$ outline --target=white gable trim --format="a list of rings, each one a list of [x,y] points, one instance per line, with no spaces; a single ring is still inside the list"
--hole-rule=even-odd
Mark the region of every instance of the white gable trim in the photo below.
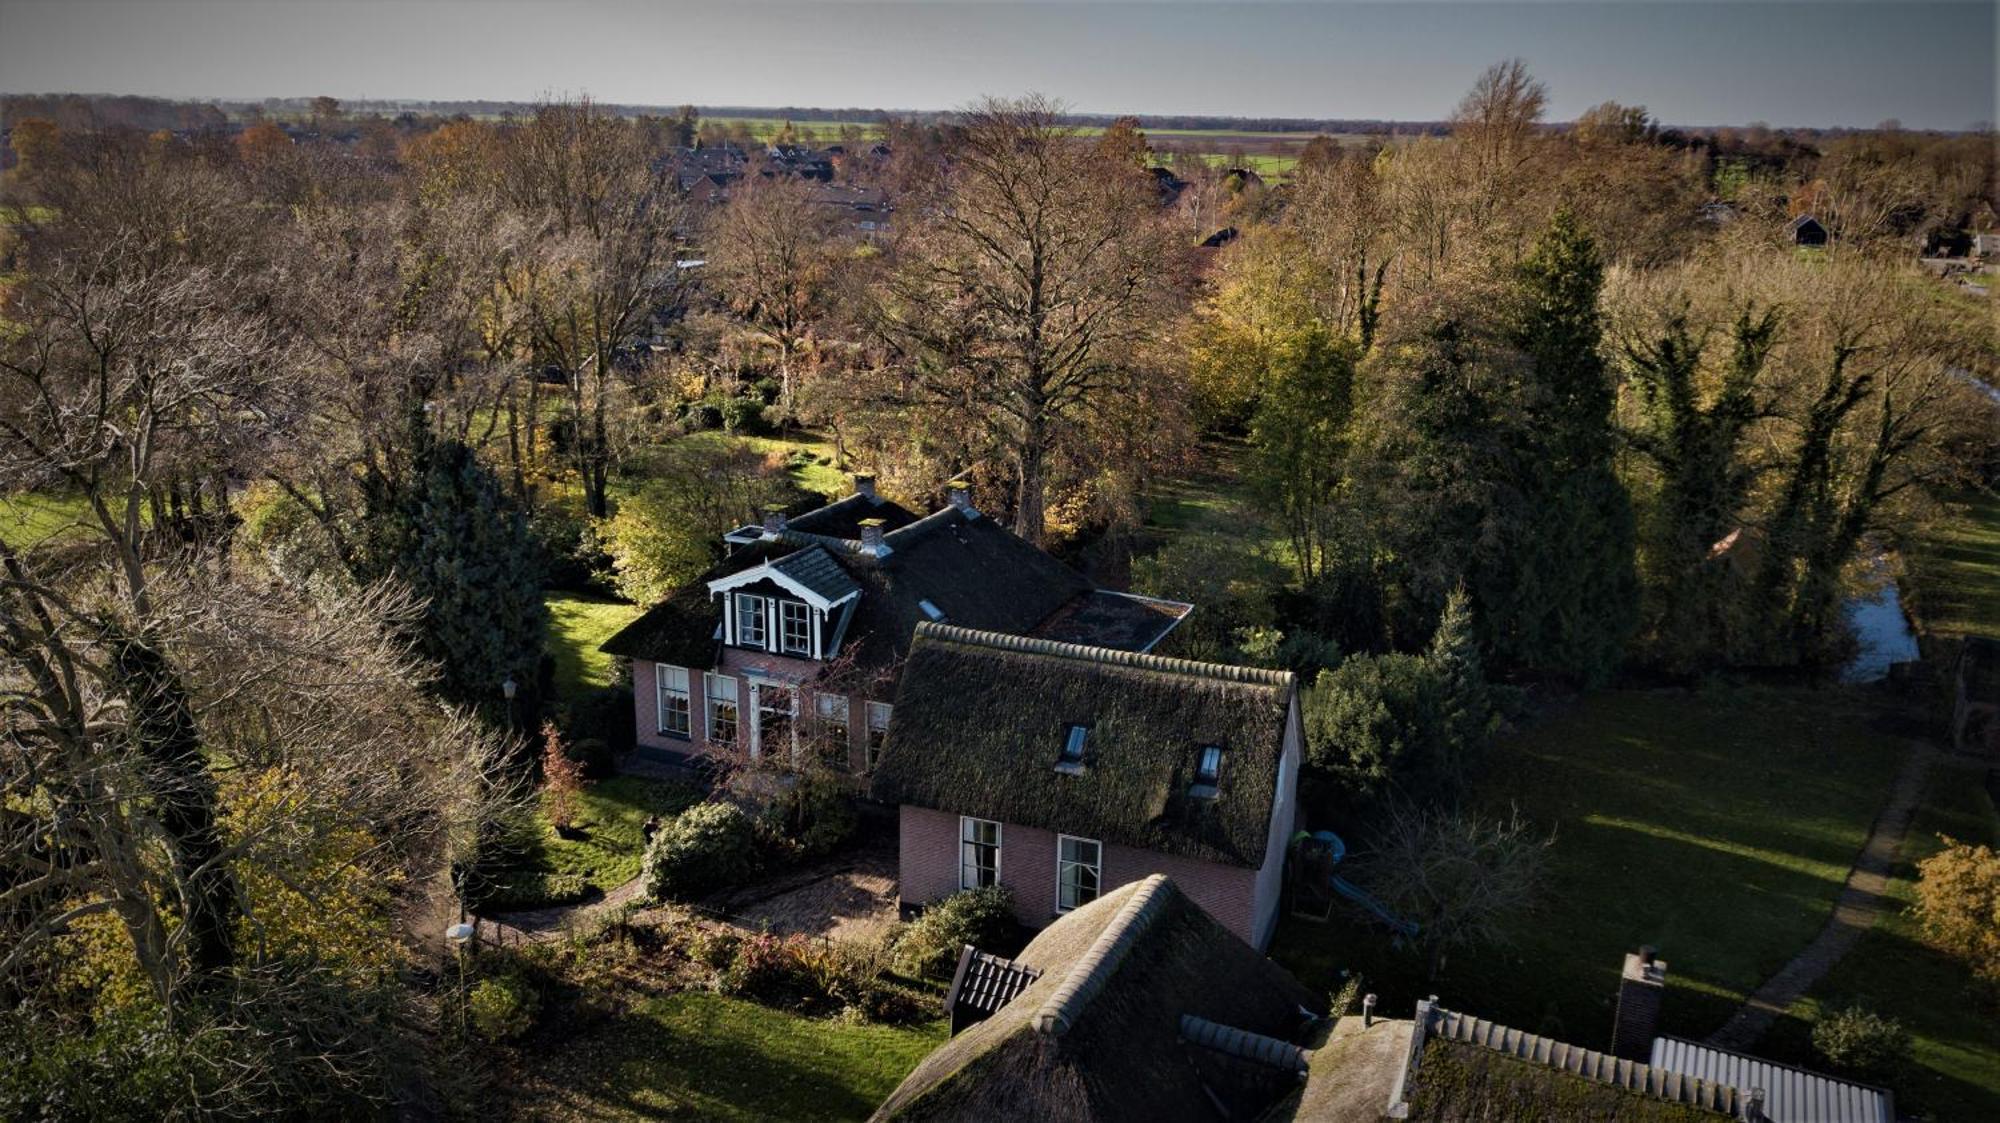
[[[769,561],[735,574],[709,582],[711,597],[764,580],[769,580],[790,592],[808,604],[824,612],[858,597],[858,590],[852,591],[837,599],[830,600],[806,587],[772,566]]]

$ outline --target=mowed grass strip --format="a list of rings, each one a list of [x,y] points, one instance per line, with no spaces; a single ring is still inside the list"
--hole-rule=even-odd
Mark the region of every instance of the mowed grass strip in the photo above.
[[[1944,500],[1947,515],[1907,544],[1903,552],[1907,570],[1907,604],[1923,632],[1937,634],[2000,636],[2000,494],[1969,492]]]
[[[555,686],[560,697],[572,698],[582,691],[611,684],[613,669],[613,657],[599,650],[600,645],[644,611],[642,607],[609,598],[566,592],[548,594],[544,600],[550,614],[550,648],[555,661]]]
[[[1759,1053],[1810,1067],[1825,1068],[1810,1046],[1810,1027],[1820,1016],[1857,1005],[1901,1022],[1912,1034],[1913,1066],[1891,1082],[1902,1114],[1945,1120],[2000,1119],[2000,996],[1975,984],[1965,966],[1925,945],[1916,920],[1903,911],[1913,904],[1917,862],[1942,849],[1942,834],[1967,843],[2000,844],[2000,819],[1986,790],[1984,768],[1946,759],[1932,772],[1923,804],[1912,825],[1888,893],[1897,911],[1880,921],[1847,958],[1795,1005],[1758,1046]]]
[[[520,1117],[607,1120],[682,1118],[727,1121],[832,1121],[865,1119],[927,1052],[946,1039],[942,1022],[909,1028],[810,1019],[708,992],[684,992],[646,1000],[539,1055],[530,1102],[518,1105]]]
[[[1337,987],[1340,969],[1361,970],[1392,1014],[1405,1017],[1416,997],[1437,992],[1445,1005],[1581,1045],[1605,1047],[1622,955],[1649,943],[1671,963],[1663,1031],[1698,1038],[1718,1027],[1746,995],[1805,946],[1823,925],[1908,748],[1904,741],[1870,731],[1867,702],[1835,690],[1742,689],[1705,692],[1602,692],[1496,745],[1473,798],[1492,814],[1516,806],[1541,829],[1555,831],[1548,890],[1539,908],[1511,923],[1507,945],[1453,956],[1437,981],[1425,979],[1416,955],[1390,947],[1385,931],[1350,921],[1324,925],[1288,920],[1273,954],[1316,986]]]

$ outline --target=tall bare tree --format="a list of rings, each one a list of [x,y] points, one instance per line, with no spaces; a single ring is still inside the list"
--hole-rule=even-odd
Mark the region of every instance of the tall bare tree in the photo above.
[[[1014,529],[1036,542],[1044,535],[1052,455],[1062,437],[1091,419],[1112,420],[1140,389],[1139,358],[1161,322],[1176,252],[1159,217],[1151,177],[1132,165],[1108,165],[1091,145],[1060,124],[1060,106],[1040,96],[978,102],[962,114],[943,192],[916,211],[923,215],[882,295],[878,324],[917,390],[934,402],[961,411],[1010,467],[1014,478]]]

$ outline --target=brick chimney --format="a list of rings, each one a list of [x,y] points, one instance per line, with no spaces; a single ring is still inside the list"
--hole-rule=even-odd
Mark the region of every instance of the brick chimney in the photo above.
[[[1652,946],[1644,946],[1636,953],[1625,955],[1617,996],[1611,1052],[1616,1057],[1643,1062],[1649,1061],[1653,1039],[1656,1035],[1663,998],[1667,966]]]
[[[872,502],[878,499],[876,488],[876,477],[872,474],[858,473],[853,476],[853,484],[856,493],[864,497]]]
[[[950,481],[947,486],[950,505],[964,513],[968,517],[975,517],[978,513],[971,503],[971,481],[963,476]]]
[[[763,529],[766,537],[774,537],[782,533],[786,530],[788,522],[784,506],[774,504],[764,507]]]
[[[859,521],[861,549],[864,554],[879,557],[889,552],[884,540],[884,531],[885,521],[880,518],[867,518]]]

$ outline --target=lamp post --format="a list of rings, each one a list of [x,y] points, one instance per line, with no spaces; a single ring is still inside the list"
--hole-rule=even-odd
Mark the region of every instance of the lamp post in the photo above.
[[[462,920],[447,927],[445,934],[446,942],[453,950],[457,980],[458,1004],[461,1021],[461,1034],[466,1033],[468,1018],[466,976],[466,949],[476,935],[476,925]]]
[[[501,688],[506,704],[506,717],[507,725],[511,728],[519,728],[516,720],[514,702],[518,692],[518,684],[510,673],[501,684]]]

